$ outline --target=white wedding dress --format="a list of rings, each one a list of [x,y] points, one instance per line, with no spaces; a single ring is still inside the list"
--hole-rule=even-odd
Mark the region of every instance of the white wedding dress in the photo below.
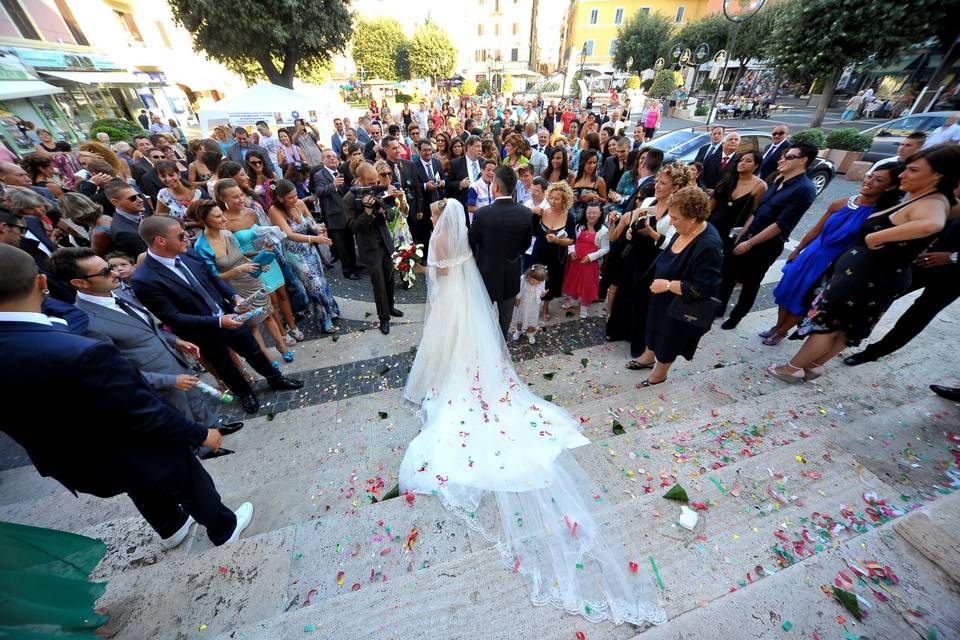
[[[431,237],[428,264],[428,296],[423,335],[403,396],[420,406],[421,432],[408,446],[399,470],[400,491],[437,495],[448,509],[497,545],[507,567],[520,573],[528,583],[534,604],[550,604],[594,622],[664,623],[667,615],[648,595],[654,591],[649,573],[638,570],[620,544],[607,543],[592,505],[601,492],[567,450],[590,443],[579,431],[579,421],[561,408],[532,394],[514,370],[492,305],[470,249],[462,204],[450,199]],[[489,508],[481,509],[481,499],[490,491],[497,499],[499,518]]]

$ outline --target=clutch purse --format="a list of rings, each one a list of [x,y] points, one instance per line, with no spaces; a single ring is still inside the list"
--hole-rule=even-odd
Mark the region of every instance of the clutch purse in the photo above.
[[[681,296],[676,296],[667,309],[667,313],[670,318],[704,329],[709,329],[714,321],[716,310],[722,302],[715,298],[704,298],[685,303]]]

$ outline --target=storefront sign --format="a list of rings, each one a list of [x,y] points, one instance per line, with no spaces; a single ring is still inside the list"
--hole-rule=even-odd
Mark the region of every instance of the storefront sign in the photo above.
[[[12,53],[26,64],[38,69],[73,70],[87,71],[104,70],[120,70],[124,69],[107,56],[100,54],[88,54],[48,49],[35,49],[19,47],[3,48],[0,52]]]

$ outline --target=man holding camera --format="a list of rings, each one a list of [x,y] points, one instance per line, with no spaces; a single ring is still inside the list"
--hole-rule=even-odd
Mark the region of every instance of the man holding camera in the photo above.
[[[356,184],[344,198],[343,203],[349,229],[355,236],[363,264],[367,267],[372,283],[381,334],[389,334],[389,317],[402,317],[403,313],[394,307],[393,250],[393,240],[386,223],[394,219],[390,200],[403,192],[396,187],[377,187],[378,177],[372,164],[362,163],[356,168]]]

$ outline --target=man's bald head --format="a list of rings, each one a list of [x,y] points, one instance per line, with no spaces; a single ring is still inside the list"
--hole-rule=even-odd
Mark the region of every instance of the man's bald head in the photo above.
[[[33,185],[29,175],[23,168],[16,164],[8,162],[0,162],[0,179],[6,186],[16,186],[29,187]]]

